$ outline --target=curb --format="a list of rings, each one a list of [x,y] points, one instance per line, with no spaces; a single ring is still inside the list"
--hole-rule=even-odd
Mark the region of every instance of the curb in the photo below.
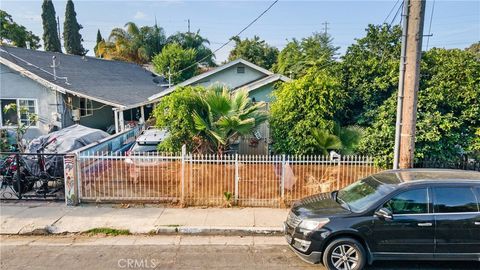
[[[211,236],[213,235],[222,236],[276,236],[283,235],[283,229],[279,227],[231,227],[187,226],[158,226],[158,227],[148,232],[132,232],[131,235],[187,235],[196,236],[194,235],[202,236],[206,235]],[[57,235],[78,234],[82,234],[89,230],[70,232],[64,231],[58,232],[54,226],[47,226],[43,228],[36,228],[26,231],[21,231],[17,233],[0,233],[0,235],[21,235],[25,236],[34,235]]]
[[[162,226],[155,229],[155,234],[169,234],[192,235],[209,235],[232,236],[242,236],[275,235],[283,235],[283,229],[278,227],[216,227],[194,226],[184,226],[172,227]]]

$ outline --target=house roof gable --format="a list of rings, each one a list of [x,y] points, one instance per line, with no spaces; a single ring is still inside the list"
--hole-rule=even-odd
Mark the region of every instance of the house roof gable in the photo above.
[[[238,64],[243,64],[259,72],[268,76],[274,75],[274,73],[261,67],[241,58],[235,60],[218,67],[212,69],[199,75],[193,77],[180,83],[169,88],[162,92],[149,97],[149,100],[154,100],[166,95],[174,91],[178,87],[186,86],[191,85],[216,74],[223,71],[233,67]]]

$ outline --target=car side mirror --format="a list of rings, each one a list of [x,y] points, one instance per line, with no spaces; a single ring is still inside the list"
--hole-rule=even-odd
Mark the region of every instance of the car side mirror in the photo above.
[[[386,220],[390,220],[393,219],[393,215],[391,211],[387,208],[383,207],[379,209],[375,212],[375,214],[376,216]]]

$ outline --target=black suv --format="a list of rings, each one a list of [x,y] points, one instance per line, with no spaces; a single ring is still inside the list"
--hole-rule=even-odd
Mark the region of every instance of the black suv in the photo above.
[[[323,263],[328,269],[355,270],[362,269],[366,263],[371,263],[375,260],[480,260],[480,173],[454,170],[422,169],[392,170],[374,174],[356,182],[338,191],[310,196],[294,204],[284,225],[286,239],[292,250],[304,260],[311,263]]]

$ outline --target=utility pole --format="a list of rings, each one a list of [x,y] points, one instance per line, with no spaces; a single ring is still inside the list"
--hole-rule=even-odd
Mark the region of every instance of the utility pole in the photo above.
[[[402,115],[404,92],[404,78],[405,74],[406,54],[406,40],[407,36],[409,4],[411,2],[408,0],[403,0],[402,22],[402,26],[401,49],[401,54],[399,68],[399,80],[397,98],[396,126],[395,131],[395,137],[393,169],[398,169],[399,161],[400,135],[402,123]]]
[[[329,25],[328,21],[326,21],[321,24],[324,25],[324,34],[327,35],[328,33],[328,23]]]
[[[403,102],[401,116],[399,151],[399,168],[412,168],[414,159],[415,139],[417,108],[420,71],[420,65],[422,45],[424,21],[425,9],[426,0],[410,0],[408,6],[407,31],[405,53],[405,72],[403,84]]]

